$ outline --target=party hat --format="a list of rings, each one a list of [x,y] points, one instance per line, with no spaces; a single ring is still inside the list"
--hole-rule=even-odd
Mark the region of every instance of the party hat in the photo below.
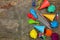
[[[47,0],[43,2],[41,6],[41,7],[38,8],[38,10],[40,10],[49,6],[50,6],[50,4]]]
[[[50,20],[51,21],[53,21],[55,17],[55,14],[43,14],[43,16],[44,16]]]
[[[34,25],[34,29],[35,28],[40,32],[44,33],[45,26],[42,26]]]

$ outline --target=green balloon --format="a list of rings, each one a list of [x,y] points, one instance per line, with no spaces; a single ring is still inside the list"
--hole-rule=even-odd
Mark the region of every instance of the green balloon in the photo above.
[[[47,12],[55,12],[56,8],[54,5],[50,5],[47,10],[49,11]]]
[[[28,22],[30,24],[39,24],[39,22],[31,19],[29,19]]]
[[[41,36],[43,37],[43,40],[46,40],[46,36],[45,35]]]

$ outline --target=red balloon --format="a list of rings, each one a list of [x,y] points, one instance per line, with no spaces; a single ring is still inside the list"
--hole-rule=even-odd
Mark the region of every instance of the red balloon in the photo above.
[[[34,18],[34,17],[30,12],[29,14],[28,12],[27,17],[31,19],[36,20],[36,18]]]

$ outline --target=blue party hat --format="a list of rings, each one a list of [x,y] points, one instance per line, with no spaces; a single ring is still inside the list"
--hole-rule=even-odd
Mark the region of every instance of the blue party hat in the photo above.
[[[44,33],[45,26],[42,26],[34,25],[34,29],[35,28],[40,32]]]

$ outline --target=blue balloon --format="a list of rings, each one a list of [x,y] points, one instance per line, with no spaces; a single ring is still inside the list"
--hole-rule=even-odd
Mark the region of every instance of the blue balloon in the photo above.
[[[57,28],[58,26],[58,22],[57,21],[53,21],[50,23],[52,28]]]
[[[45,26],[42,26],[34,25],[34,29],[35,28],[40,32],[44,33]]]
[[[37,15],[35,10],[32,8],[31,7],[30,12],[35,18],[38,18],[38,15]]]
[[[32,2],[32,6],[36,6],[36,3],[34,2]]]

